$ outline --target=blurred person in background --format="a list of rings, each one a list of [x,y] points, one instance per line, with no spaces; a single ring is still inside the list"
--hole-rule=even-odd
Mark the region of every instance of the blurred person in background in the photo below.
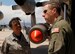
[[[10,20],[12,21],[9,22],[9,26],[12,30],[13,31],[11,35],[5,38],[5,39],[2,46],[1,52],[4,54],[31,54],[30,46],[26,40],[25,37],[21,31],[21,24],[20,23],[21,19],[18,17],[16,17]]]

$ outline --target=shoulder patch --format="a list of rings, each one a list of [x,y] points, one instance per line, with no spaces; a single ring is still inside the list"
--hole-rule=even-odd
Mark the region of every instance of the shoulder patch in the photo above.
[[[59,32],[59,28],[53,28],[51,31],[51,33],[58,33]]]

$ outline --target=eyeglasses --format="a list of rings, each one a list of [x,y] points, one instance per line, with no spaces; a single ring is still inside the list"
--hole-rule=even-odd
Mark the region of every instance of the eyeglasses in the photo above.
[[[43,13],[46,13],[47,11],[48,10],[44,10]]]

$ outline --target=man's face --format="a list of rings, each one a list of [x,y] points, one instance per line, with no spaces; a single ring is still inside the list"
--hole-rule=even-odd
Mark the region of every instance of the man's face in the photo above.
[[[53,9],[52,9],[50,4],[48,4],[44,6],[43,9],[44,9],[43,13],[42,17],[43,16],[47,23],[52,24],[54,20],[54,13]]]
[[[17,33],[21,32],[21,26],[19,21],[18,20],[14,20],[12,23],[12,30],[15,32],[19,32]]]

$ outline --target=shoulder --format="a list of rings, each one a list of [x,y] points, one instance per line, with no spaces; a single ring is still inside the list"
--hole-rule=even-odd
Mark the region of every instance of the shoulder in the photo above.
[[[56,22],[54,26],[55,27],[63,28],[63,27],[67,28],[65,27],[70,27],[70,24],[65,20],[61,20],[57,22]]]
[[[7,37],[5,39],[6,42],[11,42],[13,39],[13,35],[12,34]]]
[[[57,22],[53,25],[52,30],[53,28],[53,31],[59,32],[57,31],[62,31],[71,32],[72,30],[70,25],[67,21],[63,20],[61,20]]]

